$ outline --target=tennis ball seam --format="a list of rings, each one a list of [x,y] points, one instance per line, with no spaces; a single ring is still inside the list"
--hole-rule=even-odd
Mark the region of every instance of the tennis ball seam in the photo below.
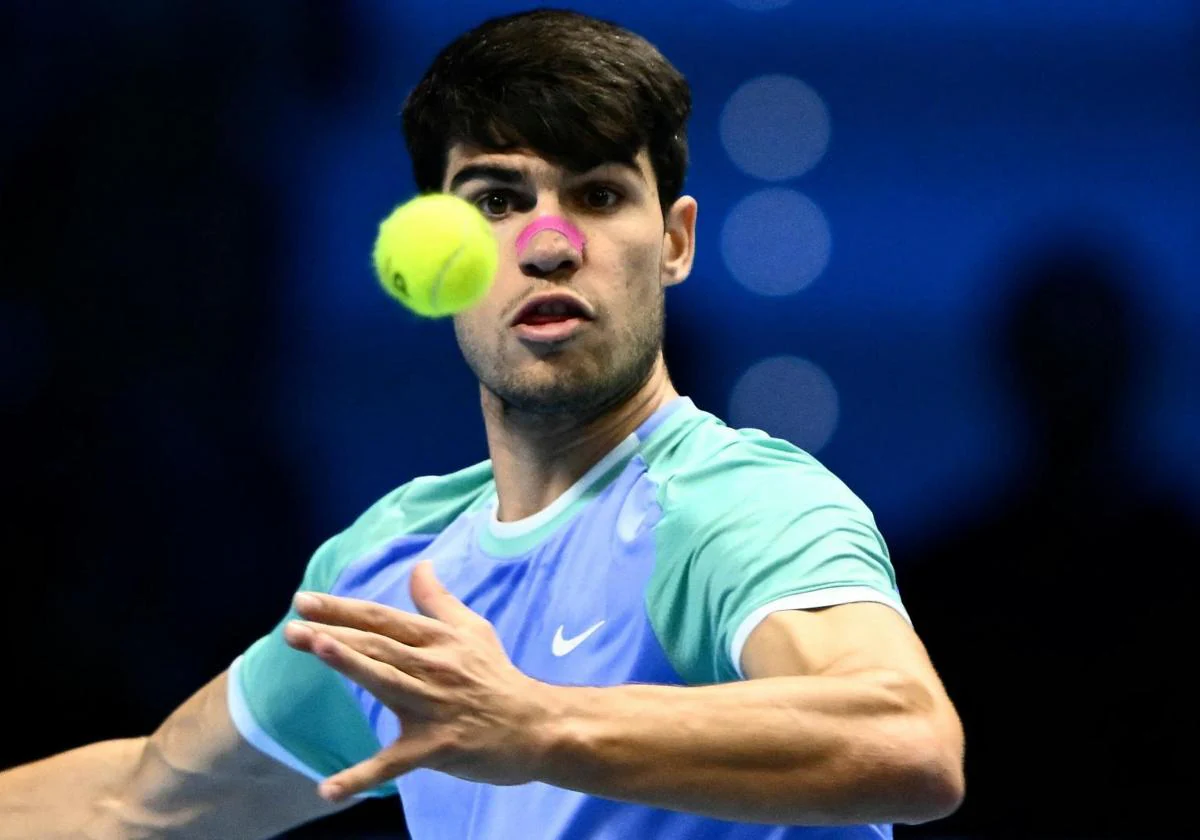
[[[394,209],[380,225],[373,255],[377,277],[383,289],[394,299],[416,314],[434,318],[457,313],[477,303],[489,290],[497,270],[498,250],[494,232],[477,208],[454,195],[421,195]],[[396,282],[402,277],[408,281],[404,289]]]
[[[443,263],[431,284],[429,299],[430,308],[440,312],[438,304],[438,298],[444,278],[455,261],[465,248],[465,245],[459,245],[456,249]]]
[[[468,243],[471,239],[473,233],[471,220],[462,219],[461,242],[460,246],[444,261],[441,269],[431,284],[430,306],[440,312],[438,301],[444,278],[456,261],[466,248]]]

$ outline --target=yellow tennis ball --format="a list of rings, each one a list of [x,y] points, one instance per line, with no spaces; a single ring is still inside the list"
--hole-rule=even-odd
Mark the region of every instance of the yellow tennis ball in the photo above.
[[[373,252],[374,267],[379,280],[386,292],[417,314],[428,317],[440,317],[460,312],[479,302],[486,294],[492,284],[498,263],[498,246],[490,225],[477,208],[457,196],[441,193],[418,196],[399,206],[381,223]]]

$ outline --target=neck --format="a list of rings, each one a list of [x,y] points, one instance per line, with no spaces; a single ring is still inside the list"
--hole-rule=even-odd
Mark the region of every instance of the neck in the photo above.
[[[487,389],[481,388],[483,413],[499,503],[498,518],[502,521],[514,521],[533,515],[548,506],[665,403],[678,396],[668,377],[660,354],[649,379],[631,395],[589,417],[558,415],[530,415],[514,411]]]

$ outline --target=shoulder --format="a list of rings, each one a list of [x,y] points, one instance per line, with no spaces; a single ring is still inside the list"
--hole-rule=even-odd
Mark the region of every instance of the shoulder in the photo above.
[[[655,527],[656,564],[646,591],[647,608],[657,633],[678,672],[689,682],[710,682],[737,678],[741,645],[757,623],[774,610],[810,609],[863,600],[900,604],[887,547],[866,504],[811,454],[757,430],[733,429],[703,412],[686,425],[681,423],[646,456],[647,472],[656,485],[662,514]]]
[[[320,569],[320,576],[332,581],[348,563],[373,553],[403,537],[436,536],[462,515],[472,512],[484,504],[495,493],[491,461],[485,461],[447,475],[417,477],[391,491],[370,506],[348,527],[321,546],[313,557],[312,566]]]
[[[733,429],[708,414],[660,460],[658,490],[661,515],[654,534],[658,559],[655,581],[665,592],[689,579],[716,591],[747,587],[755,590],[753,600],[758,606],[777,595],[866,585],[892,595],[897,587],[888,548],[870,509],[846,484],[808,452],[757,430]]]
[[[847,485],[813,455],[788,442],[756,429],[732,428],[713,415],[698,410],[668,437],[647,453],[647,472],[658,488],[659,501],[666,521],[701,522],[718,518],[726,522],[739,519],[760,521],[773,515],[795,516],[798,512],[831,508],[869,521],[873,528],[875,522],[867,506]]]

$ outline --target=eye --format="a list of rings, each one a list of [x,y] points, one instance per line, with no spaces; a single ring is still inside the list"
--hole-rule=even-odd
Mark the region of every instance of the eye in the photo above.
[[[510,190],[491,190],[477,197],[474,203],[484,216],[490,219],[495,219],[503,217],[512,209],[515,196]]]
[[[615,208],[623,197],[619,191],[606,184],[589,185],[583,192],[583,200],[588,209],[599,210],[607,210]]]

